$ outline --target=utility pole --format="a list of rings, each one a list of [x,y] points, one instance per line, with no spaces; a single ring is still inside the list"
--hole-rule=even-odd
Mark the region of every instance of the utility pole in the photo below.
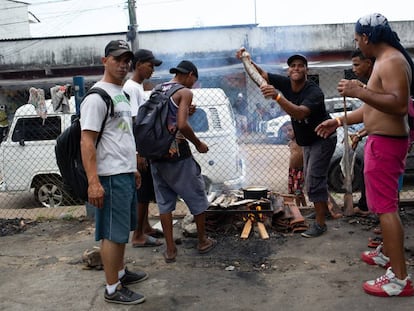
[[[128,27],[127,37],[127,41],[131,41],[131,48],[134,53],[139,48],[138,33],[138,27],[136,17],[136,9],[135,5],[136,1],[134,0],[128,0],[128,5],[129,17],[130,23]]]

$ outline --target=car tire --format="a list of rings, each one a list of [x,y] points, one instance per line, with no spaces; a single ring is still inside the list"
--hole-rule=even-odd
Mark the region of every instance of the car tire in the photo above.
[[[65,188],[60,176],[54,175],[44,175],[36,179],[35,186],[34,195],[37,202],[38,202],[44,207],[50,208],[53,207],[60,207],[66,205],[71,201],[71,197],[65,190]]]
[[[341,170],[340,163],[341,159],[338,159],[331,164],[328,173],[328,184],[329,190],[334,192],[341,193],[345,193],[344,182],[344,177]],[[356,160],[354,166],[354,176],[352,184],[352,191],[357,192],[361,190],[362,184],[363,173],[361,171],[362,165],[360,161]]]
[[[202,175],[204,180],[205,187],[205,191],[207,195],[208,194],[212,191],[213,187],[213,186],[212,182],[210,178],[204,175]]]

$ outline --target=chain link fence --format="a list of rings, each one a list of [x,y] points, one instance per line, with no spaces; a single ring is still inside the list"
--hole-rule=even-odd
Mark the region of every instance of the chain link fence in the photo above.
[[[288,193],[289,150],[287,144],[286,125],[291,121],[274,101],[264,99],[256,85],[246,75],[240,65],[229,70],[219,71],[204,71],[194,90],[194,103],[198,108],[189,121],[199,137],[209,145],[209,153],[201,154],[193,150],[194,156],[201,166],[206,183],[206,190],[210,192],[219,192],[251,186],[263,186],[277,193]],[[81,202],[74,200],[63,184],[56,163],[54,152],[55,139],[70,123],[70,114],[55,113],[49,106],[46,118],[39,116],[33,106],[27,105],[30,87],[43,88],[47,98],[51,98],[49,89],[57,84],[68,84],[67,80],[60,81],[22,82],[18,84],[9,83],[0,87],[0,102],[3,115],[7,116],[8,123],[3,121],[2,129],[5,136],[0,148],[0,190],[0,218],[15,218],[54,217],[62,215],[78,216],[86,213],[85,205]],[[351,78],[352,74],[348,66],[319,67],[310,65],[309,78],[319,84],[325,94],[327,110],[331,113],[343,113],[343,99],[338,97],[336,89],[337,82],[344,77]],[[342,153],[340,145],[342,140],[339,132],[337,149],[329,174],[329,184],[332,196],[340,203],[343,197],[341,190],[343,177],[339,167],[339,163]],[[361,174],[359,160],[357,160],[354,173],[354,201],[358,200]],[[410,200],[412,195],[409,178],[405,178],[401,199]],[[166,77],[154,76],[145,88],[150,89],[157,83],[168,80],[170,76]],[[284,74],[285,68],[270,66],[262,66],[266,71]],[[347,99],[348,109],[354,109],[361,103],[355,99]],[[88,80],[85,86],[87,90],[95,80]],[[362,147],[357,156],[362,158]],[[407,161],[407,166],[413,165]]]

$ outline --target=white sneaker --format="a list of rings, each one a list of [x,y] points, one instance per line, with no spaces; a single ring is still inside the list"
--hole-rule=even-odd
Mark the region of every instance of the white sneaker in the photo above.
[[[414,296],[414,290],[410,276],[408,276],[403,280],[397,279],[390,266],[387,270],[386,274],[374,280],[367,281],[363,284],[363,288],[366,293],[373,295],[382,297],[399,296]]]
[[[377,265],[386,268],[390,267],[390,261],[389,257],[385,256],[382,252],[383,245],[381,243],[375,250],[371,251],[366,251],[361,254],[361,259],[368,264],[373,265]]]

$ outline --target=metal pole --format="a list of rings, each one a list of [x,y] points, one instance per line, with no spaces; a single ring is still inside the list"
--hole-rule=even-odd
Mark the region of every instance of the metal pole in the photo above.
[[[132,42],[131,43],[131,48],[134,53],[139,47],[138,34],[138,27],[136,19],[136,9],[135,5],[136,1],[134,0],[128,0],[128,8],[129,14],[130,24],[128,27],[127,40]]]
[[[73,79],[74,89],[74,93],[76,110],[76,114],[79,115],[80,113],[80,104],[85,93],[84,78],[83,76],[74,76]]]
[[[256,4],[256,0],[254,0],[254,24],[257,25],[257,17]]]

